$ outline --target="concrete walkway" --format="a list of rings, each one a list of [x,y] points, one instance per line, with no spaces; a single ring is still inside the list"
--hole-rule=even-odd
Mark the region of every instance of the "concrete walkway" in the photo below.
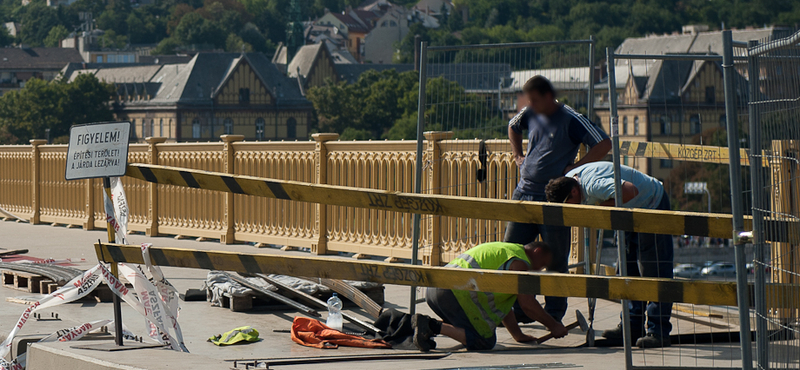
[[[341,355],[388,354],[406,352],[395,350],[374,350],[342,347],[336,350],[321,350],[301,346],[292,342],[288,333],[277,333],[272,331],[289,329],[296,312],[257,310],[238,314],[222,308],[211,307],[208,302],[182,302],[180,321],[188,348],[194,356],[208,359],[209,363],[227,359],[308,357]],[[542,345],[517,344],[503,328],[498,331],[498,345],[494,352],[466,353],[457,342],[441,337],[437,338],[438,350],[452,352],[452,356],[437,360],[342,362],[319,365],[331,369],[374,369],[378,367],[412,369],[430,369],[527,364],[540,364],[539,368],[559,362],[570,368],[619,369],[624,367],[623,348],[582,348],[586,336],[576,329],[566,338],[550,341]],[[86,258],[79,268],[86,269],[97,263],[92,244],[107,237],[105,231],[92,231],[10,222],[0,222],[0,249],[29,249],[31,257],[62,259],[67,258]],[[634,363],[638,365],[661,366],[700,366],[735,367],[739,362],[738,343],[711,344],[674,346],[663,350],[634,350]],[[62,321],[29,321],[20,335],[49,334],[56,330],[86,322],[113,317],[111,303],[72,303],[42,311],[43,316],[49,316],[51,311],[58,313]],[[149,238],[142,235],[130,235],[130,243],[150,242],[157,246],[272,254],[309,255],[303,252],[286,252],[270,248],[259,249],[249,245],[222,245],[216,242],[199,242],[191,240],[175,240],[170,237]],[[249,324],[260,331],[262,341],[240,346],[218,347],[206,342],[207,337]],[[72,352],[81,356],[108,357],[103,361],[137,367],[129,358],[139,358],[158,359],[166,350],[136,350],[124,355],[115,356],[92,351],[71,349],[63,344],[52,344],[48,348]],[[4,336],[16,322],[25,305],[7,302],[7,298],[31,295],[15,290],[0,288],[0,335]],[[166,277],[181,293],[190,288],[200,288],[208,271],[176,268],[163,268]],[[617,324],[620,304],[600,300],[594,325],[598,333]],[[402,286],[386,286],[386,307],[408,310],[409,288]],[[124,324],[135,334],[144,335],[144,319],[127,306],[123,305]],[[679,320],[675,323],[676,331],[701,333],[710,329],[702,324]],[[586,299],[572,298],[565,323],[574,321],[574,310],[579,309],[588,316]],[[547,334],[542,325],[525,325],[522,330],[535,336]],[[425,303],[417,305],[418,312],[432,314]],[[278,367],[295,369],[310,368],[309,364]],[[175,362],[176,357],[163,355],[167,362]],[[355,314],[369,321],[359,310],[353,310]],[[166,368],[174,368],[182,364],[168,363]],[[707,318],[683,313],[701,321]]]

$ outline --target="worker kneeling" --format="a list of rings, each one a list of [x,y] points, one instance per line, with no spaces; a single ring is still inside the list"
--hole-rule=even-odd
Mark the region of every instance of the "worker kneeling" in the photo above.
[[[414,330],[414,345],[423,352],[435,347],[432,337],[439,334],[449,337],[461,343],[469,350],[490,350],[496,345],[495,329],[501,322],[517,342],[530,342],[538,339],[522,332],[511,308],[517,299],[525,314],[546,326],[556,339],[568,335],[565,327],[544,311],[534,295],[518,294],[520,295],[434,288],[427,288],[426,298],[428,305],[443,321],[438,321],[419,314],[413,316],[412,323]],[[535,242],[525,245],[501,242],[493,242],[479,245],[467,251],[449,263],[446,267],[458,268],[521,271],[540,271],[551,263],[552,254],[547,244],[540,242]]]

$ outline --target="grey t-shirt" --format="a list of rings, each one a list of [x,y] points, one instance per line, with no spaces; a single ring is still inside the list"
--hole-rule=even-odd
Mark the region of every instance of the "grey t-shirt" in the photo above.
[[[520,169],[521,178],[517,186],[518,190],[525,194],[539,195],[544,196],[544,188],[551,179],[563,176],[564,169],[573,162],[581,143],[591,147],[608,138],[606,134],[586,117],[566,105],[562,105],[555,113],[549,116],[535,113],[532,109],[526,107],[509,121],[509,126],[516,132],[522,134],[522,130],[528,130],[528,143],[524,162]]]

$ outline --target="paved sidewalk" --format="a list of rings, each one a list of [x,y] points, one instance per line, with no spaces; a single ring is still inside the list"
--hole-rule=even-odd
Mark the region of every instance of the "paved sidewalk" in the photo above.
[[[234,313],[227,309],[211,307],[208,302],[182,302],[180,321],[188,348],[192,353],[216,359],[312,357],[334,355],[396,353],[400,351],[345,348],[334,350],[321,350],[300,346],[292,342],[288,333],[274,333],[275,329],[289,329],[296,312],[259,310],[242,313]],[[625,365],[622,348],[579,348],[585,341],[585,336],[576,328],[566,338],[550,341],[542,345],[524,345],[516,343],[504,329],[499,328],[496,352],[467,353],[454,341],[440,337],[436,339],[439,350],[454,351],[453,355],[441,360],[346,362],[324,364],[329,369],[374,369],[379,366],[388,368],[429,369],[499,365],[564,363],[590,369],[620,369]],[[106,240],[105,230],[91,231],[12,222],[0,222],[0,249],[29,249],[31,257],[62,259],[67,258],[84,258],[88,260],[77,267],[88,268],[97,263],[92,244],[100,240]],[[634,350],[634,362],[639,365],[668,366],[736,366],[739,359],[737,342],[712,345],[676,346],[666,350]],[[50,333],[58,329],[90,321],[113,317],[111,303],[71,303],[41,312],[47,317],[51,311],[58,313],[63,322],[30,321],[20,334]],[[151,238],[141,235],[130,235],[129,240],[134,244],[149,242],[156,246],[271,254],[296,255],[310,255],[304,252],[285,252],[271,248],[256,248],[247,244],[223,245],[213,241],[176,240],[170,237]],[[207,337],[249,324],[260,331],[263,340],[257,343],[238,346],[218,347],[206,342]],[[5,336],[26,306],[8,302],[5,298],[31,295],[10,289],[0,288],[0,336]],[[181,293],[190,288],[200,288],[206,276],[206,270],[163,268],[166,277]],[[598,332],[618,324],[619,304],[600,300],[594,325]],[[407,311],[409,288],[402,286],[386,286],[386,306]],[[124,304],[123,315],[125,325],[136,334],[144,335],[144,319]],[[586,299],[570,299],[570,312],[563,322],[574,322],[574,310],[579,309],[588,317]],[[547,334],[544,328],[536,324],[523,326],[523,330],[535,336]],[[703,325],[678,323],[679,329],[701,331]],[[418,312],[432,314],[425,303],[417,305]],[[309,366],[297,365],[280,368],[301,369]],[[354,313],[369,321],[359,310]]]

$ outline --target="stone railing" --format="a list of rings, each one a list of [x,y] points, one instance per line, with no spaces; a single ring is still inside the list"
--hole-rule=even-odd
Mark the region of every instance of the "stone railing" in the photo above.
[[[129,229],[152,236],[165,235],[213,239],[219,239],[222,243],[249,242],[280,245],[290,248],[307,248],[318,254],[349,252],[360,256],[381,256],[391,260],[411,258],[412,232],[412,214],[297,202],[146,183],[132,178],[123,178],[130,209]],[[316,134],[311,142],[243,142],[240,135],[223,135],[221,142],[201,143],[166,143],[164,138],[146,138],[146,144],[130,144],[128,163],[146,163],[279,179],[406,192],[413,192],[416,154],[414,141],[337,141],[338,134]],[[68,181],[64,180],[66,145],[46,145],[44,140],[32,140],[29,146],[0,146],[0,205],[7,210],[36,224],[47,223],[94,229],[106,227],[102,201],[102,184],[99,179]],[[423,193],[508,199],[517,181],[518,172],[511,157],[508,140],[490,140],[485,143],[488,150],[485,182],[476,181],[476,172],[479,167],[479,140],[451,140],[452,132],[428,132],[426,138],[423,165]],[[470,247],[485,241],[502,239],[504,222],[433,216],[423,216],[421,254],[424,264],[441,265]]]

